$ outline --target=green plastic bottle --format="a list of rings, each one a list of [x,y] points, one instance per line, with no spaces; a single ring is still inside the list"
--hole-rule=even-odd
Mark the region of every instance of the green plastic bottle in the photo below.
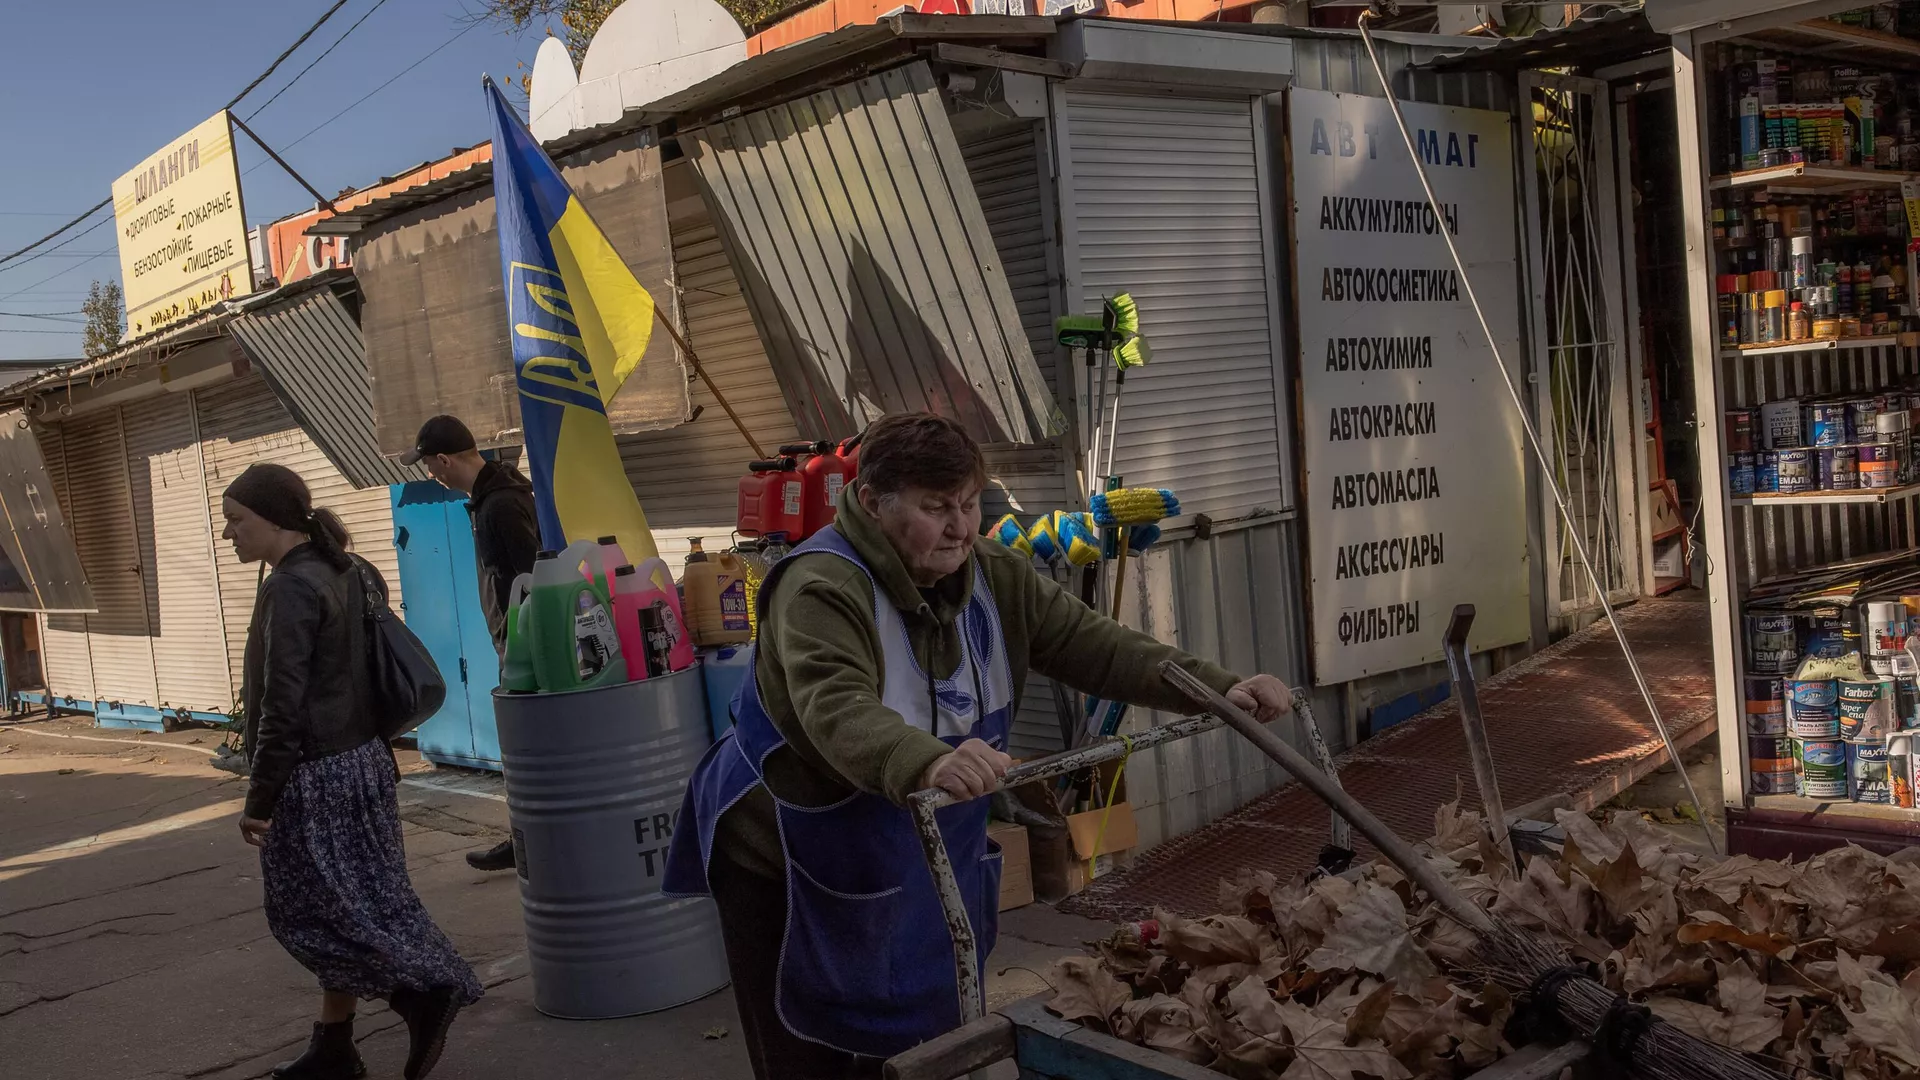
[[[502,689],[511,692],[534,692],[540,688],[533,663],[531,637],[532,606],[527,603],[527,595],[531,585],[531,574],[520,574],[513,582],[506,611],[506,645],[499,683]]]
[[[601,582],[606,578],[597,543],[579,540],[560,553],[544,551],[537,555],[528,595],[530,656],[540,690],[548,693],[582,689],[627,681],[627,667],[619,648],[610,600]]]

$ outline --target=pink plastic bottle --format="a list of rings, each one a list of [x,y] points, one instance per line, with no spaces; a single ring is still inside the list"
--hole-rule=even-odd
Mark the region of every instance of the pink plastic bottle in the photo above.
[[[623,567],[616,571],[614,596],[615,616],[623,655],[627,657],[632,678],[646,677],[646,646],[641,629],[640,611],[656,607],[673,643],[669,655],[669,669],[677,673],[694,664],[694,648],[684,617],[678,592],[664,560],[657,557],[643,561],[638,568]]]

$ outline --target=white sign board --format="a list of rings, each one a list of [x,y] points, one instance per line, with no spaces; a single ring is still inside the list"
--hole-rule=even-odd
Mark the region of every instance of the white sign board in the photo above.
[[[216,304],[252,294],[254,286],[230,115],[223,110],[177,139],[116,180],[112,186],[129,340],[189,318]]]
[[[1523,364],[1518,338],[1515,202],[1509,121],[1506,113],[1409,103],[1402,106],[1444,212],[1433,213],[1385,99],[1296,89],[1290,95],[1306,487],[1316,682],[1333,683],[1441,660],[1443,634],[1455,604],[1472,603],[1477,610],[1469,645],[1478,651],[1529,637],[1523,450],[1520,424],[1440,230],[1452,232],[1509,366]]]

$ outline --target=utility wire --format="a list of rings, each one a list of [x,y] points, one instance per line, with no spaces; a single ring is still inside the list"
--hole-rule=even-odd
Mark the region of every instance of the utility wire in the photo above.
[[[376,0],[375,4],[370,8],[330,45],[320,54],[278,90],[264,103],[249,113],[246,119],[250,122],[262,113],[276,100],[323,60],[373,14],[385,4],[388,0]]]
[[[40,319],[59,322],[75,322],[80,321],[61,317],[65,316],[84,315],[82,310],[42,313],[20,312],[0,312],[0,317]]]
[[[226,104],[225,109],[231,109],[262,83],[295,51],[303,44],[347,2],[347,0],[338,0],[269,65],[267,69],[244,88]]]
[[[348,0],[337,1],[291,45],[277,57],[267,69],[226,104],[225,108],[231,109],[269,77],[288,56],[308,40]],[[70,230],[112,203],[110,195],[81,214],[43,237],[21,248],[0,257],[0,267]]]

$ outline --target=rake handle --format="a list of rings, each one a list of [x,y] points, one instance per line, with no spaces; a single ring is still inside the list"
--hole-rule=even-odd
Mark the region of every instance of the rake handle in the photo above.
[[[1306,758],[1218,692],[1170,660],[1159,665],[1163,677],[1196,704],[1205,706],[1355,826],[1381,853],[1460,922],[1479,933],[1492,929],[1492,923],[1486,914],[1443,878],[1401,838]]]

